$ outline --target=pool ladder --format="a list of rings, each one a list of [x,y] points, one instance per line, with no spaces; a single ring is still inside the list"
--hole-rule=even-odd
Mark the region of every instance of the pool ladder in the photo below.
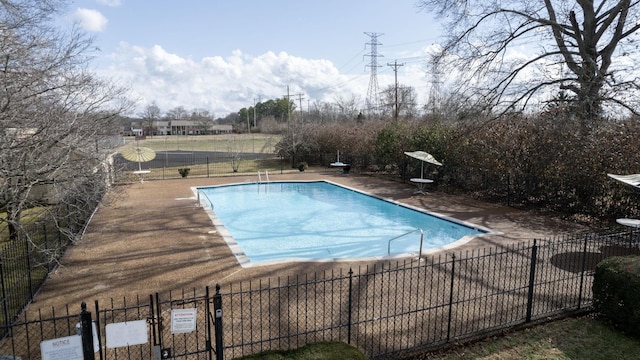
[[[392,241],[418,231],[420,232],[420,239],[419,256],[417,257],[421,258],[422,256],[423,241],[424,233],[422,229],[418,228],[415,229],[407,232],[392,238],[388,240],[388,255],[390,255],[390,249],[391,243]]]
[[[257,175],[258,173],[258,183],[262,183],[261,173],[258,169]],[[265,172],[265,176],[267,184],[269,181],[268,173],[266,169]]]
[[[202,194],[203,194],[205,198],[208,202],[211,209],[212,210],[214,210],[214,206],[213,203],[206,194],[206,193],[203,192]],[[197,193],[197,204],[199,205],[201,204],[201,200],[200,197],[201,191],[198,190]]]

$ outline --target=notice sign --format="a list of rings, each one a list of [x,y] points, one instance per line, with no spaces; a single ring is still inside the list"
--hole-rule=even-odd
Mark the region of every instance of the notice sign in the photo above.
[[[173,309],[171,312],[171,333],[185,333],[192,332],[196,330],[196,308],[192,308],[188,309]]]
[[[42,341],[40,345],[42,358],[44,360],[83,360],[82,340],[80,335],[72,335],[72,336]]]
[[[148,337],[147,324],[146,320],[133,321],[107,324],[105,329],[106,331],[106,344],[107,348],[112,348],[143,344],[148,343]]]

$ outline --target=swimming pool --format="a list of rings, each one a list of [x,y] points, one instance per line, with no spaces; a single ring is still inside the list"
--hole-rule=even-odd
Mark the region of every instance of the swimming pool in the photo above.
[[[423,249],[438,248],[488,232],[475,226],[433,215],[419,209],[373,196],[326,181],[286,182],[249,183],[197,188],[199,200],[211,210],[210,214],[219,233],[223,236],[242,265],[280,261],[354,259],[417,255],[420,249],[420,235],[424,233]]]

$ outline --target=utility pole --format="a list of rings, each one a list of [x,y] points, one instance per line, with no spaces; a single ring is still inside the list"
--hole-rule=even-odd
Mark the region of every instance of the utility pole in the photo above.
[[[303,95],[304,95],[303,93],[299,93],[295,95],[298,97],[300,110],[300,116],[301,120],[303,118],[303,114],[302,101],[304,99]]]
[[[255,128],[256,124],[256,100],[254,97],[253,101],[254,99],[253,114],[253,125]]]
[[[289,91],[289,87],[287,84],[287,94],[285,95],[287,102],[287,122],[288,126],[291,119],[291,113],[290,98],[291,96]]]
[[[399,114],[398,97],[398,80],[397,76],[398,68],[402,66],[404,66],[404,64],[398,64],[397,60],[394,60],[394,63],[388,63],[387,65],[392,67],[394,68],[395,78],[395,105],[394,120],[397,121],[398,119]]]
[[[249,109],[247,109],[246,114],[248,130],[248,133],[251,133],[251,128],[249,114]]]

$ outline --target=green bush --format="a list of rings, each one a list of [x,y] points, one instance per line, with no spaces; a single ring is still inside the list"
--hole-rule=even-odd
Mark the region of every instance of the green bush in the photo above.
[[[189,175],[190,171],[190,168],[179,168],[178,171],[180,175],[184,178],[185,178]]]
[[[593,285],[594,307],[597,312],[604,316],[616,327],[632,336],[640,338],[640,256],[626,256],[624,257],[609,257],[598,264],[596,268]]]

